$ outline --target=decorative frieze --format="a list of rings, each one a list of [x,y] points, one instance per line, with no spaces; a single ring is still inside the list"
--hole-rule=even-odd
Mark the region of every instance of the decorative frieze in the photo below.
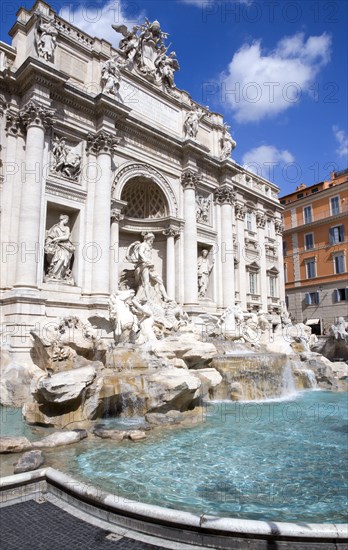
[[[71,147],[67,146],[65,137],[58,137],[56,136],[53,141],[52,148],[53,162],[52,171],[70,179],[77,180],[81,172],[81,154]]]
[[[197,195],[196,198],[196,221],[199,223],[205,223],[205,224],[209,223],[209,214],[211,201],[210,197],[205,197],[202,195]]]

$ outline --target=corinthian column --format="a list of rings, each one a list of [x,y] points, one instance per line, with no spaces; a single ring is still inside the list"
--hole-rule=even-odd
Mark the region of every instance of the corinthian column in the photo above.
[[[197,272],[197,237],[196,214],[196,198],[195,196],[197,185],[200,179],[197,173],[188,168],[182,175],[181,181],[184,191],[184,216],[185,220],[184,233],[184,305],[196,305],[198,301]]]
[[[96,155],[97,159],[98,177],[95,188],[93,230],[93,239],[96,252],[96,258],[92,265],[92,294],[101,295],[109,295],[110,291],[110,228],[112,172],[111,167],[112,154],[119,141],[116,137],[104,131],[101,131],[96,134],[89,134],[87,138],[87,151],[93,151]]]
[[[54,111],[40,105],[31,99],[25,106],[20,114],[22,122],[27,131],[26,142],[25,165],[21,171],[22,181],[22,196],[20,210],[19,239],[20,253],[18,257],[16,272],[16,282],[15,286],[20,287],[37,288],[38,282],[38,265],[43,254],[43,243],[40,243],[40,226],[42,198],[44,186],[43,173],[42,175],[45,130],[53,124]]]
[[[175,238],[179,235],[179,231],[172,227],[170,227],[162,232],[167,237],[166,246],[166,287],[167,293],[170,298],[175,299],[176,278],[175,277],[176,272],[175,265]]]
[[[215,201],[221,205],[221,254],[222,280],[222,287],[223,307],[227,307],[235,304],[234,264],[234,249],[232,229],[233,220],[232,211],[232,206],[234,202],[235,196],[231,187],[225,185],[216,190],[215,195]]]

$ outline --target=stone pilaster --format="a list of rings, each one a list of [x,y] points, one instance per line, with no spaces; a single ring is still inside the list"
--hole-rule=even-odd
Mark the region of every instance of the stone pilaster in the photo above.
[[[163,234],[167,237],[166,246],[166,287],[167,293],[170,298],[175,299],[176,280],[175,257],[175,238],[179,236],[179,232],[175,227],[170,227],[163,231]]]
[[[193,169],[188,169],[183,172],[181,180],[184,192],[184,217],[185,221],[184,232],[184,305],[196,305],[198,301],[197,272],[197,236],[196,213],[196,190],[200,177]]]
[[[278,281],[279,285],[278,286],[279,297],[281,303],[285,303],[285,280],[284,269],[283,246],[283,239],[282,237],[284,228],[282,219],[276,218],[275,221],[275,229],[277,246],[278,254],[278,259],[279,265],[278,263],[279,274]]]
[[[1,197],[1,210],[4,212],[11,212],[11,222],[7,223],[5,216],[1,216],[1,236],[2,244],[1,280],[3,288],[10,288],[14,282],[16,271],[16,267],[18,252],[17,245],[18,233],[18,220],[13,211],[14,201],[17,202],[20,195],[20,179],[19,174],[20,164],[20,160],[17,149],[19,136],[23,137],[23,126],[18,112],[8,109],[6,104],[2,104],[1,115],[3,119],[2,124],[7,139],[6,150],[6,156],[2,167],[3,177],[3,181]]]
[[[93,237],[94,245],[98,254],[97,259],[92,265],[92,294],[106,296],[110,294],[110,245],[111,231],[110,227],[111,209],[111,196],[112,176],[111,165],[112,155],[119,141],[117,137],[104,131],[87,135],[87,153],[92,152],[96,155],[97,161],[98,176],[95,188],[94,206],[93,229]]]
[[[235,199],[235,195],[232,188],[228,185],[224,185],[215,191],[215,201],[220,204],[221,210],[221,249],[220,254],[222,270],[222,285],[223,307],[233,306],[235,302],[234,265],[234,256],[233,235],[232,231],[233,219],[232,210]]]
[[[26,144],[25,165],[21,167],[22,187],[22,192],[20,212],[19,239],[20,252],[18,255],[15,286],[20,287],[37,288],[39,280],[38,270],[43,254],[43,242],[40,242],[40,225],[43,191],[44,193],[43,164],[43,158],[46,129],[52,126],[54,121],[54,110],[47,108],[34,101],[30,100],[24,107],[20,113],[21,122],[26,130]]]
[[[248,283],[246,270],[245,268],[246,264],[245,237],[245,220],[246,210],[243,204],[237,202],[234,206],[235,211],[236,229],[236,239],[238,247],[238,251],[239,267],[238,271],[239,275],[239,294],[241,302],[241,307],[245,312],[247,308],[246,299],[246,295],[248,291]]]
[[[122,211],[124,207],[127,203],[123,201],[114,201],[111,210],[110,214],[111,218],[111,235],[110,237],[111,241],[110,252],[111,250],[110,259],[110,294],[118,290],[119,274],[119,264],[120,260],[119,255],[119,224],[124,218]]]
[[[267,260],[266,255],[267,251],[265,235],[266,217],[262,212],[257,212],[256,215],[257,237],[257,241],[259,246],[259,262],[260,266],[259,285],[262,307],[261,305],[261,309],[266,312],[268,311],[268,297],[269,293],[267,273]]]

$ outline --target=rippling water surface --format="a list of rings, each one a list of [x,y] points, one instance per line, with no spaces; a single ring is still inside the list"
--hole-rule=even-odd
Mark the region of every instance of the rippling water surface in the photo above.
[[[135,500],[193,512],[252,519],[313,522],[347,522],[348,394],[314,391],[301,393],[296,400],[284,401],[237,403],[230,402],[210,403],[205,407],[204,422],[196,427],[151,433],[146,440],[138,443],[102,441],[75,456],[70,467],[70,473],[108,491]],[[109,424],[117,427],[115,421],[109,420]]]

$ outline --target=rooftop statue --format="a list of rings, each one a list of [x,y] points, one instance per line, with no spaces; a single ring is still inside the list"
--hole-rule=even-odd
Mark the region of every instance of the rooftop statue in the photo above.
[[[52,60],[54,52],[56,45],[56,43],[58,32],[53,19],[47,22],[45,22],[39,17],[36,27],[35,34],[35,41],[37,50],[39,57],[41,57],[46,61]]]
[[[174,51],[167,55],[167,52],[170,46],[166,47],[164,41],[169,35],[163,32],[158,21],[151,22],[145,18],[145,24],[138,26],[133,26],[132,30],[128,30],[127,26],[123,25],[112,25],[112,28],[117,32],[122,34],[124,38],[120,42],[117,51],[124,60],[128,63],[130,68],[134,67],[139,72],[149,80],[158,84],[163,84],[166,89],[171,90],[175,88],[174,77],[174,73],[180,68]]]
[[[199,123],[202,118],[208,114],[200,107],[198,107],[193,103],[191,109],[187,114],[185,119],[184,126],[185,137],[188,138],[196,139],[199,127]]]
[[[220,161],[221,160],[225,160],[229,158],[230,158],[232,152],[236,146],[236,142],[232,137],[229,131],[230,130],[230,126],[226,124],[224,124],[223,130],[223,134],[220,141],[221,145]]]

